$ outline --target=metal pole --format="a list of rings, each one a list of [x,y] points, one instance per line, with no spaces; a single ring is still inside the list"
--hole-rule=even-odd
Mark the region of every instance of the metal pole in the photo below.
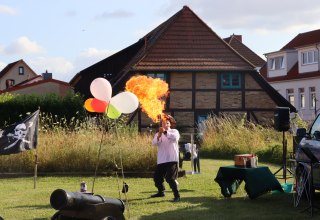
[[[287,171],[286,163],[287,147],[287,143],[285,133],[285,131],[283,131],[283,178],[285,181],[286,184],[286,169]]]
[[[314,107],[315,119],[317,115],[317,101],[318,101],[316,97],[316,92],[315,95],[315,99],[314,97],[315,101],[315,105]]]
[[[193,138],[194,134],[193,133],[189,134],[191,135],[191,142],[190,140],[191,144],[191,173],[194,174],[194,136]]]

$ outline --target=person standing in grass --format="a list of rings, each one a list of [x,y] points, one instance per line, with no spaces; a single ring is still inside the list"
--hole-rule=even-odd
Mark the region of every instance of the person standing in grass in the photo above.
[[[157,145],[158,149],[157,156],[157,166],[154,175],[154,183],[158,190],[158,192],[150,197],[164,197],[165,195],[164,179],[166,180],[173,192],[174,196],[173,202],[180,202],[180,195],[178,189],[178,184],[177,180],[178,174],[179,148],[178,142],[180,137],[179,130],[175,129],[176,123],[175,119],[172,116],[168,115],[162,120],[162,127],[160,127],[158,132],[155,135],[152,141],[152,145]]]

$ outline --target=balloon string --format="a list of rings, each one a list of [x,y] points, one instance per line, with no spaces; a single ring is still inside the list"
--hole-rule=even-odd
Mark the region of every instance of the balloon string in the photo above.
[[[122,159],[122,155],[121,150],[119,147],[120,160],[121,168],[123,183],[123,187],[125,187],[125,183],[124,179],[125,181],[124,174]],[[124,191],[124,192],[127,205],[128,219],[130,219],[130,213],[129,202],[127,194],[127,192],[126,187]]]
[[[98,154],[98,159],[96,163],[95,171],[94,176],[92,187],[92,188],[91,192],[94,193],[94,187],[97,174],[97,172],[99,165],[101,154],[102,145],[104,136],[106,132],[106,130],[103,126],[103,130],[101,138],[100,143]],[[106,114],[107,114],[109,109],[109,105],[110,101],[109,100],[107,109]]]
[[[103,130],[100,143],[98,155],[98,159],[96,164],[94,177],[92,187],[92,191],[90,192],[94,193],[94,189],[95,181],[97,174],[97,172],[99,164],[101,153],[102,144],[104,135],[106,131],[105,130],[104,128]]]
[[[125,187],[125,181],[124,172],[123,166],[122,155],[121,147],[119,147],[119,152],[120,162],[121,170],[123,185],[123,187]],[[127,205],[128,219],[130,219],[130,213],[129,202],[127,194],[127,192],[126,188],[124,188],[124,191],[126,201]],[[118,126],[117,128],[118,122],[117,124],[118,119],[115,124],[116,125],[115,128],[117,140],[119,138],[118,131]]]

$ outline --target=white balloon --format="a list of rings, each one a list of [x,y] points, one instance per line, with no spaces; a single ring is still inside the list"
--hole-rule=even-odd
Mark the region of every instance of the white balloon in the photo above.
[[[136,95],[130,92],[122,92],[111,98],[110,104],[114,106],[119,112],[127,114],[131,113],[137,109],[139,105],[139,101]]]
[[[97,99],[105,101],[110,101],[112,94],[112,89],[111,85],[109,81],[103,78],[97,78],[93,80],[90,86],[90,90],[92,95]]]

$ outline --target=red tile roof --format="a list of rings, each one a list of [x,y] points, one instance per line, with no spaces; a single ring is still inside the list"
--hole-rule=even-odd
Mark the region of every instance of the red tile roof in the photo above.
[[[11,87],[8,89],[0,91],[0,94],[8,92],[17,91],[24,88],[33,87],[41,84],[45,84],[49,82],[53,82],[53,83],[62,85],[68,87],[72,88],[69,83],[62,81],[53,79],[49,79],[47,80],[41,80],[28,84],[18,85]]]
[[[254,66],[234,50],[202,21],[189,7],[185,6],[178,12],[147,35],[146,36],[145,49],[143,57],[134,65],[133,69],[138,71],[141,70],[160,70],[173,71],[212,70],[253,70]]]
[[[0,78],[2,78],[14,65],[23,60],[19,60],[17,61],[16,61],[7,65],[0,73]]]
[[[294,49],[299,47],[311,45],[315,44],[320,43],[320,29],[316,30],[315,30],[303,33],[300,33],[283,47],[280,51],[283,50],[287,50]],[[283,81],[285,80],[300,79],[316,77],[320,76],[320,71],[308,72],[308,74],[299,74],[298,63],[297,61],[294,66],[286,73],[288,74],[284,76],[272,77],[268,77],[267,72],[267,65],[264,65],[260,70],[260,74],[269,82]]]
[[[30,67],[23,59],[21,59],[19,60],[14,62],[7,65],[0,73],[0,79],[13,67],[18,63],[20,62],[24,64],[24,65],[30,69],[30,71],[31,71],[36,75],[37,75]]]
[[[258,55],[249,48],[244,44],[241,42],[243,41],[239,40],[243,38],[239,35],[232,35],[229,37],[224,39],[229,45],[245,58],[251,63],[257,67],[261,67],[267,62],[264,60]]]
[[[319,43],[320,41],[320,29],[312,31],[311,31],[299,34],[283,47],[281,50],[292,49],[296,48],[297,47],[309,45]]]

